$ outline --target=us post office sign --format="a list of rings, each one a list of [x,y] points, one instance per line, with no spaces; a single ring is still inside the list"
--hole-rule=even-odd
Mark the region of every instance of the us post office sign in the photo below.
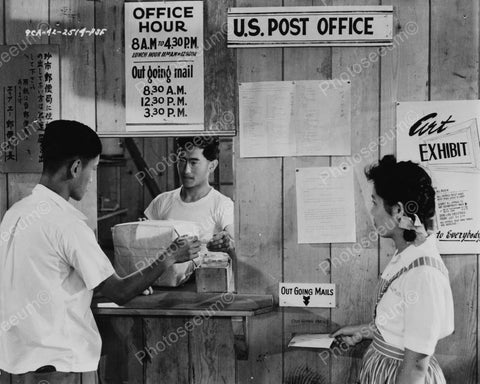
[[[279,283],[279,306],[290,307],[307,307],[332,308],[336,306],[336,288],[335,284],[320,284],[298,283]]]
[[[235,48],[258,47],[279,47],[320,46],[384,46],[393,44],[393,6],[312,6],[310,7],[255,7],[229,8],[227,20],[228,34],[228,47]]]

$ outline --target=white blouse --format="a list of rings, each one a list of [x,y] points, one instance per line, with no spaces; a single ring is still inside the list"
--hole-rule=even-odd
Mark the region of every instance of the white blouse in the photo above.
[[[433,356],[437,342],[452,333],[454,329],[454,309],[452,293],[448,277],[436,268],[423,265],[405,272],[392,283],[378,305],[375,323],[387,343],[402,349],[408,348],[413,351]],[[417,246],[411,245],[400,253],[394,255],[382,274],[382,278],[389,280],[401,269],[408,266],[416,259],[420,257],[431,257],[437,259],[444,265],[437,249],[435,235],[430,235],[425,242]]]

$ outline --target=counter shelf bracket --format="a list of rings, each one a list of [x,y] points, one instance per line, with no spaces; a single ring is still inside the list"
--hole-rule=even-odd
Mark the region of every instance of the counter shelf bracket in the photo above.
[[[234,347],[235,353],[237,360],[248,360],[248,317],[245,316],[241,317],[231,317],[233,335],[234,337]]]

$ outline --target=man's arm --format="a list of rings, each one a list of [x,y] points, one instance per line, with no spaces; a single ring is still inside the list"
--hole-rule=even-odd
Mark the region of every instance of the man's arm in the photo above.
[[[115,273],[99,285],[96,289],[101,295],[106,297],[119,305],[122,305],[141,293],[146,289],[158,278],[164,273],[166,269],[175,263],[188,261],[196,257],[200,249],[200,243],[196,237],[180,237],[171,244],[168,249],[159,256],[152,264],[125,277],[120,277]]]

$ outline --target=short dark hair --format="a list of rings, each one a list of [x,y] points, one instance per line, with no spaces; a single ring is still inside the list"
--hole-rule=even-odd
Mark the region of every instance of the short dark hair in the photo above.
[[[179,150],[185,150],[189,151],[195,147],[203,149],[203,154],[205,158],[211,161],[218,159],[219,153],[219,138],[212,136],[202,137],[204,136],[196,136],[194,137],[181,137],[176,139],[177,145]]]
[[[365,173],[368,180],[373,181],[376,193],[384,200],[386,210],[391,214],[391,207],[399,202],[403,204],[407,216],[414,220],[414,214],[416,214],[427,229],[433,229],[433,218],[435,214],[435,193],[430,176],[427,173],[420,165],[411,161],[405,161],[397,162],[396,158],[392,155],[387,155],[382,158],[378,164],[366,169]],[[404,237],[406,241],[414,241],[416,237],[415,231],[411,230],[405,230]]]
[[[54,172],[67,162],[79,157],[82,162],[89,161],[102,153],[102,144],[96,132],[86,125],[76,121],[70,120],[56,120],[47,124],[44,135],[41,142],[41,153],[44,171],[50,172]]]

